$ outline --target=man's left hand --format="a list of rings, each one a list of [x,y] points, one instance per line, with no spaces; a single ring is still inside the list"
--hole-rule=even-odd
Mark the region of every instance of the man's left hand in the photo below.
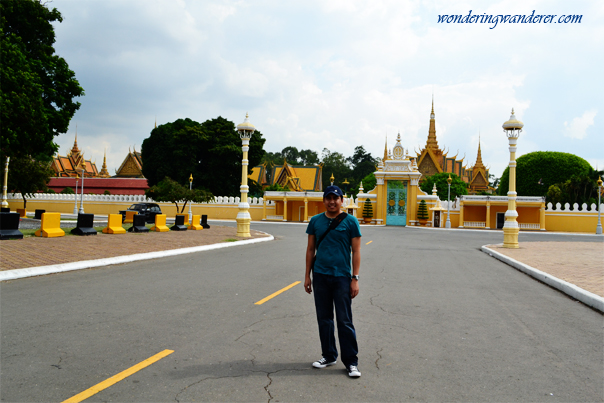
[[[358,280],[352,279],[350,285],[350,292],[351,298],[355,298],[359,293],[359,287]]]

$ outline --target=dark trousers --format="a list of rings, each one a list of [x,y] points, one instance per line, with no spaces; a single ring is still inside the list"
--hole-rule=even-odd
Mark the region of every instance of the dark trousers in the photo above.
[[[346,366],[353,365],[358,365],[358,348],[355,329],[353,324],[350,291],[351,278],[313,273],[313,285],[316,310],[323,357],[330,362],[337,360],[338,354],[335,342],[334,327],[334,306],[335,310],[342,361]]]

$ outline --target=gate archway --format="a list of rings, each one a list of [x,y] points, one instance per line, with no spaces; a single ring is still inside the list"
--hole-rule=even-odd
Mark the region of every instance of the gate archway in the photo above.
[[[406,226],[407,204],[407,193],[408,181],[387,180],[387,196],[386,200],[387,204],[386,209],[386,225],[401,226]]]

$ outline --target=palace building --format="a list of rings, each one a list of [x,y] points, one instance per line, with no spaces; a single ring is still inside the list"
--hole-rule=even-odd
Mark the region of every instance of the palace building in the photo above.
[[[99,176],[99,173],[95,163],[90,160],[85,160],[83,153],[78,147],[77,142],[77,133],[76,133],[73,147],[69,152],[66,157],[64,157],[58,154],[54,159],[52,166],[56,177],[79,177],[82,173],[82,169],[84,169],[84,177],[95,177]],[[105,170],[106,172],[106,166],[104,166]]]
[[[52,165],[56,177],[51,178],[47,186],[55,192],[60,192],[69,187],[74,190],[81,185],[82,169],[84,170],[84,179],[85,193],[100,194],[107,192],[114,195],[143,195],[148,187],[147,181],[142,174],[142,161],[140,152],[129,150],[128,154],[114,176],[110,175],[107,168],[105,152],[102,168],[99,173],[95,162],[85,159],[83,153],[78,147],[76,133],[74,145],[66,157],[59,155],[55,156]]]
[[[448,152],[446,152],[439,147],[436,135],[434,104],[432,100],[429,130],[426,146],[417,153],[417,164],[419,171],[422,175],[420,182],[425,178],[442,172],[455,174],[465,182],[469,184],[469,193],[474,194],[478,192],[489,190],[488,181],[488,170],[484,165],[482,161],[480,145],[479,141],[478,153],[476,162],[473,167],[469,168],[463,164],[465,157],[460,160],[457,159],[457,155],[453,157],[448,157]]]

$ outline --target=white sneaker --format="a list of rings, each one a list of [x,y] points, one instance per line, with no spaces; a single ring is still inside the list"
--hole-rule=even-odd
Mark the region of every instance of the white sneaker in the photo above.
[[[346,369],[348,369],[348,373],[349,377],[352,377],[357,378],[361,376],[361,373],[356,365],[351,365]]]
[[[322,358],[319,360],[314,362],[312,365],[315,368],[325,368],[328,366],[335,365],[337,361],[329,362],[324,358]]]

